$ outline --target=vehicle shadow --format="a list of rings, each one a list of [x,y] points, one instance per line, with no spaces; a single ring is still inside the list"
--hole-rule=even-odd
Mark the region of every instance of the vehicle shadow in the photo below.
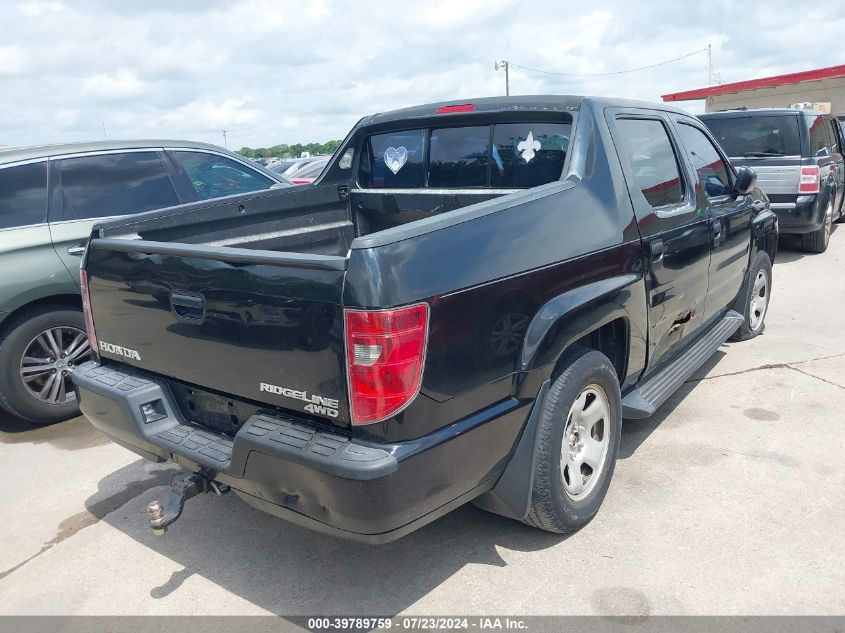
[[[779,237],[778,244],[778,251],[775,258],[775,265],[794,262],[809,256],[810,257],[818,256],[818,254],[805,252],[807,251],[802,250],[800,236],[792,234],[784,234]],[[833,224],[830,239],[833,240],[835,234],[840,228],[840,224]]]
[[[67,450],[75,450],[84,449],[108,443],[110,440],[98,431],[83,417],[77,417],[72,419],[45,425],[34,424],[16,417],[0,408],[0,444],[37,444],[48,443],[60,449]]]
[[[146,589],[155,601],[182,590],[185,580],[196,574],[261,608],[283,617],[319,614],[380,615],[393,616],[417,602],[467,565],[506,566],[498,548],[530,552],[563,545],[568,536],[544,532],[467,505],[393,543],[373,546],[322,535],[251,508],[232,493],[221,497],[208,494],[189,500],[182,516],[161,538],[153,535],[147,524],[145,505],[163,489],[148,489],[117,511],[106,515],[102,520],[149,548],[179,564],[182,569],[162,577],[159,583]],[[159,467],[140,459],[100,480],[98,498],[107,490],[112,498],[127,481],[148,480]],[[161,477],[166,471],[158,470],[154,476]]]
[[[679,404],[698,386],[703,378],[714,369],[726,354],[723,350],[719,349],[696,371],[694,375],[672,394],[667,401],[663,403],[651,417],[641,420],[623,420],[622,433],[618,459],[629,459],[637,450],[660,425],[671,415]]]

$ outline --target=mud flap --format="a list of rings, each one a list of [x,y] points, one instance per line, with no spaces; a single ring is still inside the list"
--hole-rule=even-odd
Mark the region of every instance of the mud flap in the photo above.
[[[535,447],[538,422],[551,381],[547,379],[541,387],[516,448],[499,480],[492,489],[473,500],[474,505],[493,513],[513,519],[522,520],[527,517],[531,501],[536,454]]]

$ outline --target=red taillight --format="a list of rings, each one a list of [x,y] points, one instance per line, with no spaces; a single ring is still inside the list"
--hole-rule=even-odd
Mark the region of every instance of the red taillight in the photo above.
[[[83,310],[88,340],[94,354],[97,355],[97,340],[93,322],[89,296],[87,273],[85,270],[80,270],[80,283],[81,289]]]
[[[471,112],[475,111],[475,104],[461,104],[459,105],[452,105],[442,106],[436,109],[435,114],[444,114],[466,112]]]
[[[799,189],[799,193],[806,194],[811,194],[818,193],[820,189],[820,168],[816,165],[811,166],[801,167]]]
[[[346,350],[352,425],[362,425],[377,422],[397,414],[411,403],[419,391],[426,350],[429,307],[425,303],[401,308],[377,311],[345,310]]]

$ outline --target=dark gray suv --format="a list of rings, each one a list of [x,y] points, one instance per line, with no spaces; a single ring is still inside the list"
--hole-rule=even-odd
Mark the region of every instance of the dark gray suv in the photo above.
[[[238,155],[217,146],[193,142],[157,141],[109,141],[0,150],[0,407],[21,418],[38,423],[47,423],[73,416],[78,410],[68,375],[73,367],[90,356],[81,309],[78,268],[93,224],[106,218],[153,210],[169,206],[288,185],[283,178]]]
[[[842,131],[835,117],[818,111],[789,109],[746,109],[703,114],[699,117],[711,131],[735,165],[752,167],[758,176],[758,185],[767,195],[778,217],[780,234],[800,234],[803,250],[820,253],[827,249],[833,222],[844,220],[843,203],[845,196],[845,172]]]

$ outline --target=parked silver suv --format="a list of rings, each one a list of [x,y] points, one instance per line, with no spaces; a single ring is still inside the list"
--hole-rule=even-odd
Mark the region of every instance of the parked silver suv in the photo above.
[[[214,145],[181,141],[136,141],[109,141],[0,150],[0,407],[21,418],[38,423],[47,423],[73,416],[78,410],[68,374],[74,366],[90,356],[81,309],[78,268],[92,225],[105,218],[153,210],[179,204],[288,185],[283,178],[242,157]]]

